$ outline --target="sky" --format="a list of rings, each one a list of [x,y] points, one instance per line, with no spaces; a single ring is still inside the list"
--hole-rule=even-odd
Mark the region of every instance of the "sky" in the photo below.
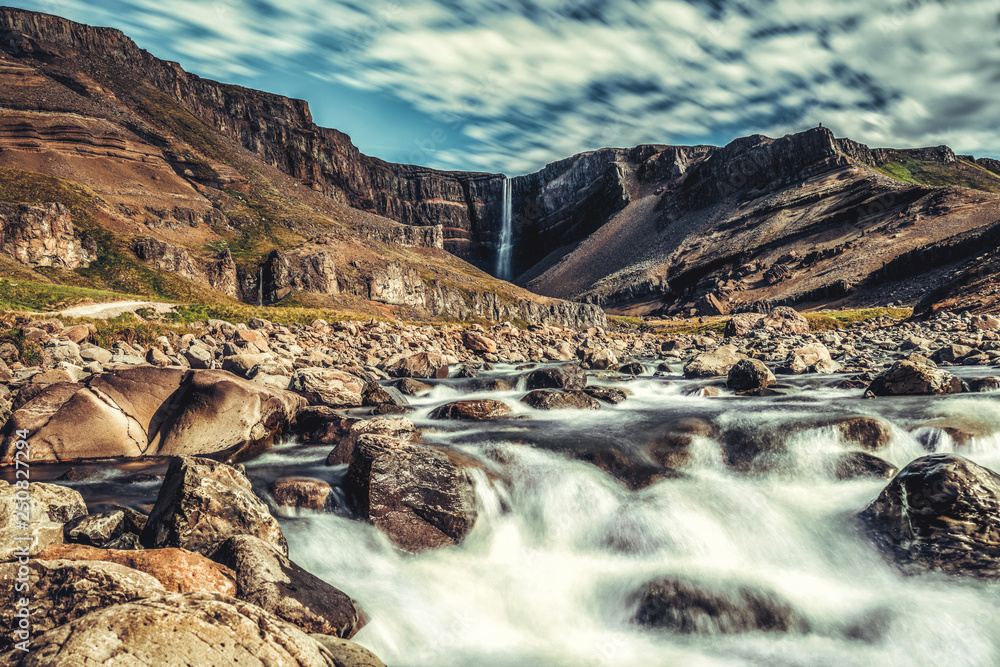
[[[874,146],[911,147],[947,144],[960,153],[1000,158],[1000,4],[992,0],[588,0],[14,0],[15,6],[121,29],[142,47],[201,76],[308,100],[316,123],[346,132],[363,152],[391,161],[441,168],[523,174],[575,153],[607,146],[633,146],[641,143],[721,145],[754,132],[776,137],[823,123],[837,134]]]

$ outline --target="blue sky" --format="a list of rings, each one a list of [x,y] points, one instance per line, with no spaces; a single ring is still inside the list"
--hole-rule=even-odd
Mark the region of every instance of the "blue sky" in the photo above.
[[[395,162],[417,163],[440,168],[525,173],[572,154],[608,145],[723,143],[754,132],[779,136],[823,123],[840,135],[878,146],[906,147],[943,144],[977,156],[1000,157],[1000,5],[994,0],[844,0],[816,3],[799,0],[214,0],[30,0],[13,4],[91,24],[118,27],[158,57],[178,61],[189,71],[212,78],[309,100],[315,122],[347,132],[362,151]]]

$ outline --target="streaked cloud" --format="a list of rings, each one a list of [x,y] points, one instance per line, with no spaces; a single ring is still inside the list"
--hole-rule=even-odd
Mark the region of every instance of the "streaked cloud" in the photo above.
[[[633,0],[377,0],[373,1],[181,0],[49,0],[22,4],[90,23],[115,25],[200,74],[284,92],[293,80],[311,102],[318,122],[353,125],[360,148],[388,159],[419,162],[437,167],[525,172],[574,153],[611,144],[721,142],[753,132],[780,135],[824,122],[838,133],[874,145],[907,146],[949,144],[962,153],[1000,155],[1000,128],[995,111],[1000,100],[1000,12],[993,0],[845,0],[835,3],[804,3],[797,0]],[[330,91],[392,106],[395,122],[344,119]]]

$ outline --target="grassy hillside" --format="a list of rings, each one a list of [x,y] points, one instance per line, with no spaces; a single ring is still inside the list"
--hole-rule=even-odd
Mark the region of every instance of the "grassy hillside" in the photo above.
[[[1000,176],[979,165],[960,159],[950,164],[933,161],[924,161],[905,157],[900,160],[875,167],[879,171],[900,181],[911,184],[933,186],[953,186],[962,187],[1000,194]]]

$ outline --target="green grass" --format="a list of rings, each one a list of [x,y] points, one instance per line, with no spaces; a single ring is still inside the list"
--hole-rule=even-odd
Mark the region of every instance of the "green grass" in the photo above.
[[[46,284],[4,279],[0,279],[0,310],[16,310],[44,312],[67,308],[83,302],[100,303],[127,299],[134,300],[142,297],[87,288],[54,284]]]
[[[884,316],[896,319],[905,319],[910,317],[913,311],[909,308],[877,308],[873,309],[851,310],[832,311],[820,313],[802,313],[808,322],[812,331],[822,331],[840,329],[852,324]]]
[[[36,365],[41,363],[42,359],[42,346],[37,339],[29,339],[25,337],[23,329],[19,328],[12,328],[0,332],[0,343],[5,342],[10,342],[18,349],[19,359],[23,363],[30,365]]]
[[[614,328],[625,329],[642,329],[645,325],[645,321],[639,317],[607,315],[609,325]]]
[[[949,164],[933,161],[922,161],[903,156],[900,160],[881,165],[874,168],[891,177],[909,184],[939,187],[946,186],[955,186],[975,189],[1000,194],[1000,177],[979,165],[962,160]]]

